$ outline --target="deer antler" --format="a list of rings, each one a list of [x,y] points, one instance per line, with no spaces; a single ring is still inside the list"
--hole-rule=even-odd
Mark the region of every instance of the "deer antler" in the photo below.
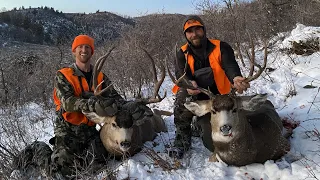
[[[267,56],[268,52],[267,51],[268,42],[269,41],[265,40],[264,45],[264,61],[262,67],[261,65],[256,63],[255,60],[255,50],[254,52],[255,47],[253,41],[251,37],[248,38],[250,38],[251,50],[251,57],[247,51],[248,58],[249,56],[250,64],[250,71],[248,76],[245,80],[245,82],[250,82],[258,78],[262,73],[265,70],[267,62]],[[230,93],[230,94],[235,95],[235,93],[237,89],[233,88],[232,89]],[[256,67],[259,69],[253,76],[255,66]]]
[[[169,76],[171,79],[173,83],[182,88],[190,89],[194,90],[198,90],[207,95],[211,98],[214,98],[215,95],[209,90],[199,87],[194,87],[190,80],[186,77],[186,70],[188,65],[187,61],[188,62],[186,58],[186,62],[184,70],[184,74],[180,77],[177,79],[173,76],[169,68],[169,66],[167,60],[168,59],[165,59],[165,63],[168,71]],[[176,44],[174,49],[175,55],[175,63],[177,63],[177,44]]]
[[[158,80],[157,75],[155,62],[151,55],[150,54],[147,50],[141,47],[140,47],[146,54],[151,62],[152,66],[152,70],[154,83],[154,91],[152,97],[145,99],[141,98],[136,100],[144,103],[147,104],[161,102],[166,96],[166,90],[164,93],[163,97],[160,96],[159,93],[160,88],[165,78],[165,67],[162,63],[160,68],[161,72],[161,76],[160,80]]]
[[[188,64],[186,59],[186,61],[184,70],[184,74],[180,77],[177,79],[176,80],[174,76],[173,76],[171,72],[168,64],[167,59],[165,59],[165,63],[168,70],[169,77],[170,77],[174,84],[175,84],[180,87],[196,90],[197,90],[197,88],[193,86],[193,85],[189,79],[187,79],[186,75],[186,71]],[[175,56],[175,62],[177,65],[177,43],[175,46],[174,52],[176,53]]]
[[[248,82],[252,81],[258,78],[262,73],[265,70],[267,62],[267,56],[268,52],[267,51],[268,42],[267,39],[264,43],[264,59],[263,66],[260,65],[255,62],[255,59],[254,46],[252,38],[250,38],[251,42],[252,50],[252,52],[250,60],[250,68],[251,70],[248,77],[247,77],[245,81]],[[258,69],[259,69],[257,73],[253,75],[254,67],[258,67]]]
[[[100,95],[105,92],[108,88],[112,86],[112,84],[111,84],[105,88],[101,90],[98,89],[102,84],[104,82],[103,80],[100,84],[96,84],[98,83],[97,77],[98,79],[98,75],[102,68],[105,61],[115,47],[113,46],[112,46],[105,55],[101,56],[96,62],[94,66],[93,73],[93,79],[94,95],[96,96]]]

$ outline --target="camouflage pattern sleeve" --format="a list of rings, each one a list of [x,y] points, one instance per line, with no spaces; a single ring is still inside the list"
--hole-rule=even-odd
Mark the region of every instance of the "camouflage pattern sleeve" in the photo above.
[[[124,104],[125,102],[125,101],[118,93],[114,88],[112,84],[111,87],[109,87],[107,91],[102,94],[103,97],[108,98],[114,98],[116,102],[120,104]],[[112,83],[106,75],[104,75],[104,83],[102,84],[102,88],[104,88],[108,86]]]
[[[76,97],[74,94],[74,90],[73,87],[64,76],[61,72],[57,72],[57,74],[55,77],[54,86],[56,89],[57,97],[60,99],[63,109],[68,112],[80,112],[83,108],[88,106],[88,100],[80,97]]]

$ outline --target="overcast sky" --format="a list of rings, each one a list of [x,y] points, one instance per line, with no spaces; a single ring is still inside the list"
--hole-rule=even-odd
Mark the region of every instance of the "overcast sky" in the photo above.
[[[45,6],[52,7],[56,10],[67,12],[84,12],[88,13],[95,12],[98,10],[111,12],[122,15],[127,15],[132,17],[155,13],[159,12],[170,13],[191,14],[196,13],[195,9],[195,5],[202,0],[49,0],[51,1],[45,0],[0,0],[0,8],[6,8],[6,10],[10,10],[16,7],[18,8],[22,6],[26,8],[30,7],[36,7]]]

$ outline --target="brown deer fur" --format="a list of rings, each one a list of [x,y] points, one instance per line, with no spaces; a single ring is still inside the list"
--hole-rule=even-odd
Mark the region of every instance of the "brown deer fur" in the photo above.
[[[130,111],[130,106],[138,106],[146,111],[152,111],[145,105],[160,102],[165,98],[166,94],[162,97],[158,94],[160,87],[164,80],[165,76],[165,67],[162,65],[160,69],[161,71],[161,77],[158,81],[155,62],[150,54],[146,50],[142,48],[142,49],[148,56],[152,66],[153,77],[154,81],[154,89],[153,96],[145,99],[141,98],[136,100],[134,104],[130,103],[126,103],[116,115],[111,117],[107,116],[100,116],[93,112],[84,112],[82,113],[92,121],[98,124],[103,124],[100,133],[100,138],[108,152],[112,155],[117,156],[121,156],[125,154],[132,155],[140,150],[143,146],[144,142],[153,140],[155,138],[156,134],[162,131],[168,131],[163,120],[160,115],[153,113],[144,116],[142,119],[134,120]],[[93,77],[94,95],[100,97],[98,96],[107,90],[111,86],[109,86],[99,91],[98,87],[102,84],[98,84],[97,75],[101,70],[105,61],[115,47],[111,47],[108,52],[97,60],[93,70]]]
[[[287,139],[282,134],[282,123],[280,118],[274,107],[270,101],[266,100],[266,95],[261,95],[237,97],[228,95],[219,95],[210,100],[208,100],[193,102],[188,102],[184,105],[197,116],[203,116],[203,117],[199,124],[203,127],[203,137],[204,145],[214,153],[210,159],[212,161],[217,161],[216,155],[218,155],[221,160],[230,165],[241,166],[253,163],[262,163],[268,160],[274,160],[278,159],[290,150],[290,145]]]
[[[110,154],[116,156],[122,156],[126,154],[132,155],[140,151],[143,145],[147,141],[152,141],[156,137],[157,133],[167,131],[166,125],[161,117],[155,114],[146,117],[141,120],[134,121],[126,116],[102,117],[93,112],[85,112],[85,115],[93,121],[97,123],[104,123],[100,131],[100,137],[105,147]],[[127,126],[123,122],[127,123],[129,120],[133,122]],[[121,143],[130,143],[126,146],[122,145]],[[127,119],[117,120],[117,118],[125,118]],[[125,111],[120,113],[126,113]]]

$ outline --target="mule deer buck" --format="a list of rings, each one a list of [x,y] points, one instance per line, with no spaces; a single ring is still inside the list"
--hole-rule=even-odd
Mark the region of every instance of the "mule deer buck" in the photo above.
[[[230,94],[224,95],[213,95],[210,91],[200,87],[194,88],[187,78],[185,78],[185,74],[177,80],[172,75],[167,64],[168,73],[173,82],[182,88],[197,89],[208,95],[211,99],[192,102],[186,102],[184,106],[198,117],[202,117],[199,123],[202,127],[203,133],[202,139],[204,144],[214,154],[208,159],[211,161],[217,161],[217,154],[222,161],[230,165],[241,166],[253,163],[262,163],[270,159],[275,160],[283,156],[286,152],[290,150],[290,145],[288,141],[282,133],[283,125],[279,116],[271,102],[267,100],[267,95],[258,94],[251,96],[236,96],[233,88]],[[254,56],[251,56],[251,67],[249,75],[245,80],[249,82],[259,77],[265,68],[267,60],[267,43],[265,43],[264,56],[264,63],[262,67],[254,62]],[[253,76],[254,66],[257,66],[260,70]]]
[[[154,92],[152,97],[147,99],[138,99],[134,101],[139,103],[145,111],[145,115],[143,119],[136,120],[131,116],[130,107],[138,104],[129,102],[124,104],[116,115],[112,117],[104,116],[103,117],[98,115],[94,112],[83,112],[90,120],[98,124],[103,124],[100,131],[100,137],[103,144],[106,149],[110,154],[115,156],[120,157],[124,155],[132,155],[140,150],[146,141],[152,141],[156,137],[157,133],[167,131],[166,125],[160,115],[153,113],[150,108],[146,106],[147,104],[160,102],[166,97],[166,92],[162,98],[158,93],[161,85],[165,77],[165,68],[163,65],[161,68],[161,78],[159,81],[157,78],[157,74],[154,60],[148,52],[144,49],[142,49],[148,56],[150,60],[152,65],[154,84]],[[100,85],[97,84],[97,75],[101,70],[105,61],[111,52],[113,48],[108,51],[108,53],[100,58],[96,61],[93,72],[93,77],[94,95],[98,96],[105,91],[108,87],[99,91],[98,89]]]

